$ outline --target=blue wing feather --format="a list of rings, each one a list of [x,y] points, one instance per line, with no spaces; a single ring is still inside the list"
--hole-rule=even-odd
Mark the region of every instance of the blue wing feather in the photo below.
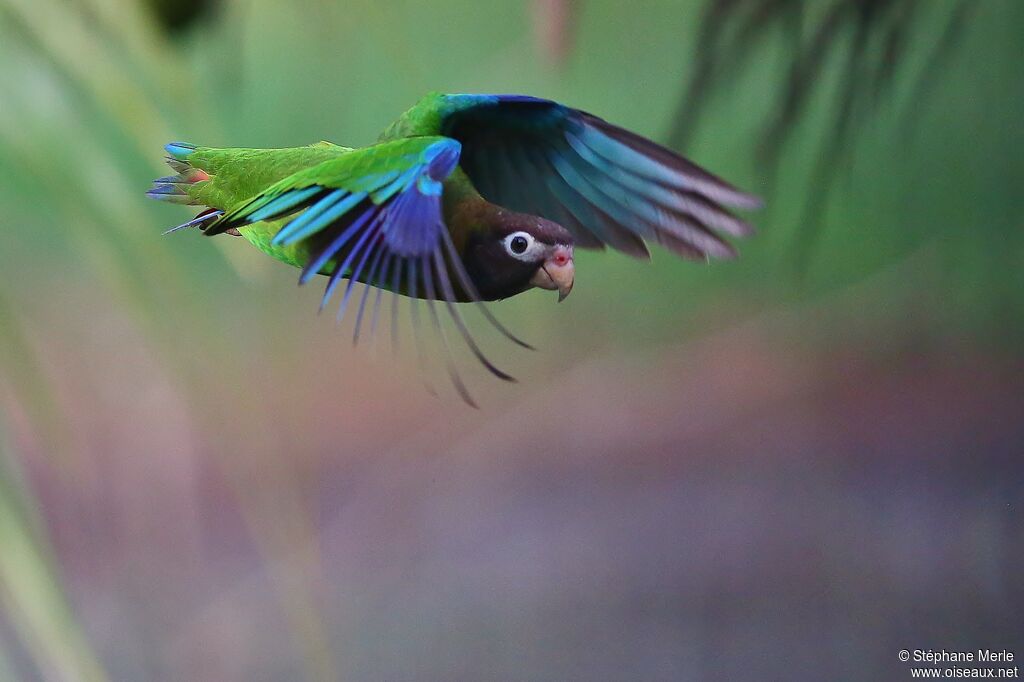
[[[310,260],[303,270],[299,282],[303,285],[320,272],[330,259],[354,237],[376,213],[371,209],[367,209],[352,221],[349,226],[330,241],[326,247]]]
[[[644,194],[633,192],[616,181],[614,177],[601,171],[569,149],[562,156],[571,168],[600,194],[600,207],[622,223],[631,221],[637,232],[647,239],[660,243],[665,234],[673,236],[694,247],[701,253],[720,258],[734,257],[733,249],[707,229],[689,221],[680,214],[676,214],[648,200]],[[676,242],[670,242],[666,245],[675,246]]]
[[[720,207],[716,207],[694,192],[686,192],[674,191],[658,183],[652,183],[621,166],[616,165],[598,155],[578,137],[573,134],[567,134],[566,138],[576,153],[589,164],[601,169],[603,173],[630,192],[648,199],[655,204],[684,213],[689,214],[709,226],[736,236],[743,236],[751,233],[752,226]]]
[[[352,209],[366,198],[366,192],[354,192],[347,195],[337,201],[321,214],[312,220],[296,225],[298,219],[285,225],[273,238],[272,244],[286,246],[299,241],[323,229],[330,224]]]
[[[259,209],[253,212],[249,218],[250,222],[256,222],[264,220],[268,218],[278,217],[297,207],[312,196],[321,191],[321,187],[313,186],[304,189],[292,191],[274,199]]]
[[[347,190],[342,189],[338,189],[331,192],[308,208],[299,216],[290,222],[287,226],[294,230],[302,230],[309,224],[321,216],[329,209],[337,203],[348,194]]]

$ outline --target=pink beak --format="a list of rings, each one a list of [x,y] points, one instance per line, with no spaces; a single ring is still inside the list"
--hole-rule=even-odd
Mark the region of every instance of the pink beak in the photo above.
[[[572,248],[562,245],[557,245],[531,280],[531,284],[540,288],[559,291],[559,302],[565,299],[571,291],[574,283],[574,265]]]

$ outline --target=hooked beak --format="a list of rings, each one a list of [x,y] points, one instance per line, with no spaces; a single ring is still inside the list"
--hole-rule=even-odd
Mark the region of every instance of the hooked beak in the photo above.
[[[548,290],[559,290],[559,302],[565,299],[571,291],[574,283],[574,266],[572,248],[560,245],[555,247],[552,253],[545,261],[530,280],[531,285]]]

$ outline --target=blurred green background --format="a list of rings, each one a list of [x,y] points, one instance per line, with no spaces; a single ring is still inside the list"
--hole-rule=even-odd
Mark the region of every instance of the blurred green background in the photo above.
[[[630,3],[596,0],[481,2],[0,0],[0,680],[568,679],[905,679],[900,648],[1007,648],[1024,657],[1024,524],[1024,153],[1024,4],[1014,0],[742,0]],[[493,356],[522,380],[510,387],[468,368],[480,411],[468,409],[441,380],[431,397],[407,351],[393,359],[385,343],[351,349],[349,324],[315,314],[319,291],[238,239],[159,234],[192,213],[143,199],[149,180],[163,174],[161,144],[179,139],[215,146],[293,146],[322,139],[361,146],[426,91],[530,93],[572,104],[685,151],[702,165],[769,199],[738,261],[703,266],[656,252],[650,265],[609,253],[578,254],[576,290],[564,304],[538,291],[494,306],[501,319],[541,349],[521,352],[477,325]]]

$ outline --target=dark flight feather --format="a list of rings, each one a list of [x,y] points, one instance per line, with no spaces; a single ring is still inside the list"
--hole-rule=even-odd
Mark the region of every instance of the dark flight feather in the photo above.
[[[487,200],[519,210],[528,211],[563,224],[582,247],[598,247],[605,243],[636,257],[648,256],[643,240],[661,244],[681,255],[699,258],[731,258],[736,252],[717,232],[738,236],[749,234],[753,228],[727,210],[726,206],[747,209],[760,207],[760,199],[738,189],[668,149],[588,113],[547,100],[516,95],[448,95],[448,108],[441,126],[442,133],[462,142],[462,166]]]

